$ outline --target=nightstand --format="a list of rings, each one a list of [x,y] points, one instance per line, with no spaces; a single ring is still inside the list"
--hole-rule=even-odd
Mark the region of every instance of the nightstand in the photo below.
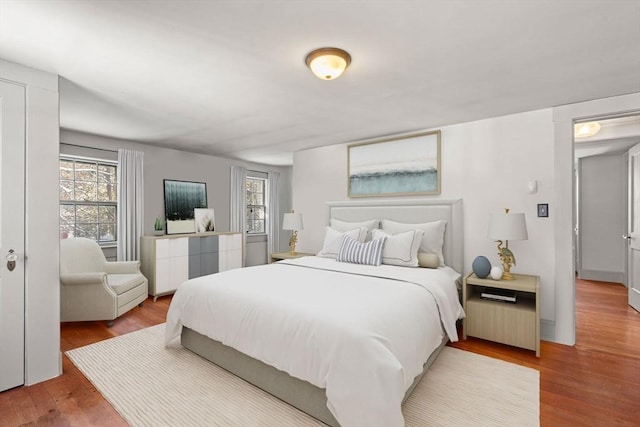
[[[286,259],[293,259],[302,257],[307,256],[311,256],[316,255],[311,253],[296,252],[296,254],[292,255],[289,251],[285,251],[287,252],[273,253],[270,256],[270,263]]]
[[[471,336],[536,351],[536,356],[540,357],[540,305],[539,276],[530,275],[514,274],[515,280],[503,280],[481,279],[472,273],[465,277],[463,285],[463,305],[466,315],[463,324],[463,339]],[[515,292],[515,302],[506,302],[483,298],[481,293],[490,294],[495,290],[510,291]]]

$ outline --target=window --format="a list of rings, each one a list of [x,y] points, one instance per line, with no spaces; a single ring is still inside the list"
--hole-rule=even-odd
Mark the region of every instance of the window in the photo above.
[[[107,161],[65,156],[60,156],[60,195],[60,238],[73,237],[84,237],[95,240],[102,244],[115,243],[117,238],[116,228],[117,222],[117,163]]]
[[[247,234],[265,234],[265,229],[266,208],[265,199],[265,179],[248,177],[246,179],[246,228]]]

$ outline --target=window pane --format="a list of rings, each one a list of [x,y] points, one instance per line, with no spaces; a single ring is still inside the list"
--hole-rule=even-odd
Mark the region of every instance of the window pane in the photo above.
[[[75,181],[75,200],[80,201],[97,201],[97,182],[83,182]]]
[[[98,165],[98,182],[105,183],[116,184],[117,180],[116,171],[116,167],[108,165]]]
[[[85,237],[99,241],[116,241],[117,215],[117,166],[112,164],[103,164],[95,161],[60,158],[60,164],[60,234],[61,238],[72,237]],[[98,202],[107,202],[104,206]],[[85,202],[96,202],[91,204]]]
[[[75,179],[78,181],[92,181],[97,182],[97,163],[92,163],[76,161],[75,164]]]
[[[60,182],[60,200],[74,200],[73,197],[74,181],[62,180]]]
[[[79,203],[76,207],[76,223],[98,223],[98,206],[86,205],[81,205]]]
[[[60,160],[60,179],[71,179],[71,181],[74,177],[73,165],[73,161],[67,160]]]
[[[99,222],[102,223],[116,223],[116,207],[114,206],[100,206],[99,209]]]
[[[69,223],[73,224],[75,221],[75,206],[73,205],[60,205],[60,222],[63,223]]]
[[[260,233],[264,233],[264,220],[256,220],[255,223],[255,227],[254,225],[255,232]]]
[[[98,224],[96,223],[91,224],[77,223],[75,229],[75,237],[85,237],[94,240],[98,241]]]
[[[113,202],[117,202],[117,186],[113,184],[109,183],[98,183],[97,188],[98,197],[97,199],[98,201]]]
[[[116,223],[102,223],[99,225],[100,237],[100,241],[116,241]]]

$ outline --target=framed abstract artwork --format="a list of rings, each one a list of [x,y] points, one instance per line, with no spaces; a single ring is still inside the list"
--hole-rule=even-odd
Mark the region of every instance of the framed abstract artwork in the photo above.
[[[194,213],[194,208],[207,208],[207,198],[206,183],[171,180],[164,179],[164,196],[166,223],[166,234],[194,233],[196,230],[196,225]]]
[[[426,132],[348,145],[348,197],[357,197],[390,196],[411,195],[435,195],[441,193],[441,168],[440,153],[441,135],[440,130]]]

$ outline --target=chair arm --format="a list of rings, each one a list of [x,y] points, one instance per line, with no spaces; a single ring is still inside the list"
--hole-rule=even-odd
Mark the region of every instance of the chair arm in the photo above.
[[[115,262],[105,262],[105,269],[106,273],[111,274],[119,274],[136,273],[140,273],[140,261],[117,261]]]
[[[77,285],[100,284],[106,284],[106,280],[107,274],[104,272],[92,272],[88,273],[71,273],[61,274],[60,277],[62,284],[67,285]]]

